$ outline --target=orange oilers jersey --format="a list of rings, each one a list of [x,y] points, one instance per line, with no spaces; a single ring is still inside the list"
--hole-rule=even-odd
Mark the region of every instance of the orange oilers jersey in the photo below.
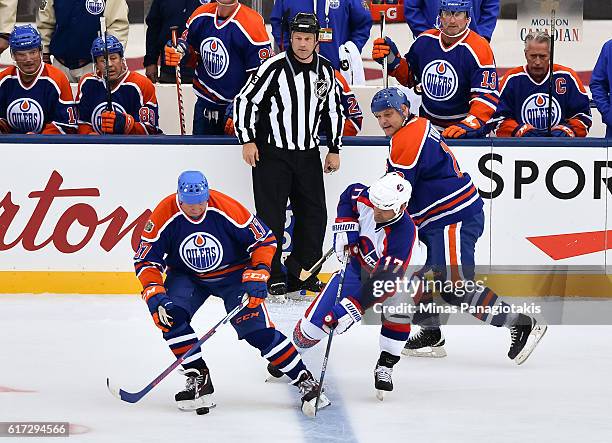
[[[156,134],[160,133],[158,122],[158,104],[154,85],[148,78],[138,73],[129,71],[112,91],[111,90],[113,110],[131,115],[135,121],[134,127],[130,134]],[[101,115],[107,106],[107,94],[104,80],[92,74],[87,74],[80,81],[76,100],[79,112],[79,133],[96,133],[101,134]]]
[[[191,52],[197,54],[196,73],[193,82],[195,94],[206,101],[208,105],[224,111],[245,84],[251,73],[255,71],[273,53],[263,19],[257,12],[239,3],[233,14],[225,19],[220,19],[216,13],[217,3],[213,2],[197,8],[187,22],[187,29],[183,35],[189,46]]]
[[[504,118],[497,126],[496,133],[498,137],[513,137],[522,124],[529,124],[541,131],[547,130],[548,126],[549,100],[549,74],[541,82],[536,83],[527,72],[525,67],[521,66],[509,70],[500,82],[500,101],[496,114],[496,118]],[[567,67],[554,64],[552,104],[552,126],[562,124],[570,127],[578,137],[585,137],[592,123],[588,93],[575,71]]]
[[[431,29],[419,35],[405,57],[409,66],[411,79],[405,78],[403,82],[409,85],[413,80],[422,90],[422,104],[420,114],[433,122],[436,126],[445,128],[462,120],[470,114],[485,123],[491,119],[499,100],[497,75],[493,53],[487,41],[472,30],[468,30],[464,36],[451,46],[447,48],[443,46],[439,30]],[[396,68],[393,74],[402,69]]]
[[[56,134],[75,133],[77,128],[77,115],[72,92],[68,79],[59,69],[50,65],[43,64],[42,69],[30,85],[24,86],[20,74],[15,66],[9,67],[0,72],[0,118],[8,123],[11,132],[20,134],[31,133]]]
[[[276,239],[268,227],[240,203],[228,196],[217,191],[211,190],[206,213],[198,220],[193,220],[183,213],[179,205],[176,193],[166,197],[154,210],[142,234],[140,246],[134,259],[136,273],[144,288],[152,284],[162,284],[162,273],[168,268],[208,281],[220,281],[231,276],[241,275],[246,267],[270,270],[270,264],[276,249]]]
[[[396,171],[412,184],[412,195],[408,205],[408,211],[417,226],[422,230],[437,226],[444,226],[458,222],[472,216],[482,210],[483,202],[468,173],[462,171],[456,159],[440,134],[426,118],[414,117],[391,138],[387,168],[388,172]]]
[[[356,136],[361,130],[362,126],[363,114],[355,95],[348,84],[346,80],[338,70],[334,71],[336,80],[341,86],[341,100],[343,108],[343,112],[346,119],[344,125],[343,136]]]

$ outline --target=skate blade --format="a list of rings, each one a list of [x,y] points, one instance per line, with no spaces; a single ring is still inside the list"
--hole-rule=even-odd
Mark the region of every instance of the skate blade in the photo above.
[[[435,347],[428,347],[416,349],[412,349],[404,348],[401,353],[403,355],[413,357],[441,358],[446,357],[447,354],[443,346],[439,346]]]
[[[306,290],[302,290],[298,291],[288,292],[285,297],[289,300],[296,301],[303,301],[307,299],[307,294]]]
[[[311,418],[315,418],[317,411],[315,408],[316,398],[312,399],[312,400],[303,402],[301,409],[304,414],[305,415]],[[324,395],[326,394],[322,394],[319,400],[318,409],[319,411],[324,408],[331,404],[330,400]]]
[[[537,345],[542,338],[546,332],[548,327],[547,325],[536,325],[528,337],[527,342],[525,346],[518,355],[517,355],[514,360],[518,366],[524,363],[535,349]]]
[[[273,303],[283,304],[287,302],[287,298],[286,298],[285,294],[273,295],[275,294],[269,294],[266,298],[266,302]]]
[[[379,401],[383,401],[384,400],[385,392],[387,391],[377,390],[376,391],[376,397]]]
[[[272,375],[268,374],[265,380],[265,383],[286,383],[286,382],[284,379],[283,381],[284,377],[285,376],[278,378]]]
[[[212,398],[212,394],[208,394],[197,398],[199,399],[178,401],[177,406],[179,410],[188,412],[196,410],[200,408],[214,408],[216,405]]]

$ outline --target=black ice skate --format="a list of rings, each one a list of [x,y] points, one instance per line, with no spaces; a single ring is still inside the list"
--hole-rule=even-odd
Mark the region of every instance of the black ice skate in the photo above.
[[[331,403],[324,393],[322,388],[318,404],[318,408],[316,406],[317,397],[319,388],[318,382],[313,377],[309,370],[301,375],[299,379],[295,384],[297,386],[302,397],[301,396],[302,405],[301,409],[304,414],[309,417],[315,417],[316,409],[320,409],[329,406]]]
[[[546,332],[547,330],[547,325],[538,325],[535,319],[527,316],[523,314],[519,314],[518,322],[510,328],[511,338],[511,345],[508,353],[508,357],[513,360],[519,365],[525,362]]]
[[[274,303],[284,303],[288,300],[286,298],[287,290],[287,284],[283,281],[279,281],[268,284],[268,292],[269,296],[267,300]]]
[[[439,328],[431,329],[427,329],[421,328],[417,333],[408,339],[402,352],[402,354],[407,356],[440,358],[446,356],[447,354],[444,348],[445,340]]]
[[[306,293],[308,291],[317,294],[322,291],[325,285],[315,276],[310,277],[306,280],[302,281],[290,275],[288,278],[287,293],[287,298],[294,300],[301,301],[305,300],[307,296]]]
[[[394,365],[399,361],[400,357],[392,355],[384,350],[380,356],[374,372],[374,380],[376,392],[376,397],[381,401],[383,401],[385,392],[389,392],[393,390],[392,374]]]
[[[186,411],[190,411],[215,407],[212,397],[214,390],[208,368],[192,368],[184,370],[180,370],[187,378],[185,388],[174,396],[180,410]]]
[[[273,381],[273,380],[282,378],[285,374],[279,369],[271,363],[268,363],[267,368],[268,373],[269,375],[266,380],[266,382]]]
[[[313,276],[302,282],[299,280],[295,286],[297,289],[292,290],[304,290],[312,292],[317,293],[321,292],[325,286],[325,284],[319,280],[317,276]],[[295,285],[291,284],[290,289]]]

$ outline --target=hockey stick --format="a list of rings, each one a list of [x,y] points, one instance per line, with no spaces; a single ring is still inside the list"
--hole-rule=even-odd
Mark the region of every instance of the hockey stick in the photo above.
[[[105,68],[103,73],[105,82],[106,90],[106,111],[113,111],[112,104],[112,98],[111,89],[109,81],[109,58],[107,38],[107,30],[104,16],[100,16],[100,24],[101,32],[104,43],[104,48]]]
[[[318,410],[319,402],[322,391],[324,378],[325,376],[328,360],[331,348],[332,341],[334,334],[335,328],[331,328],[329,334],[325,353],[322,365],[316,400],[315,404],[315,408],[314,415],[316,416]],[[350,255],[349,250],[346,248],[343,260],[342,267],[340,273],[338,288],[336,298],[334,305],[338,304],[340,300],[345,274],[346,269]]]
[[[288,271],[293,275],[299,278],[300,281],[304,281],[312,276],[317,274],[320,270],[323,264],[334,252],[334,248],[332,247],[308,270],[304,270],[299,264],[298,262],[288,257],[284,264]]]
[[[142,390],[132,393],[119,388],[114,387],[111,383],[109,378],[107,378],[107,387],[112,394],[119,399],[129,403],[135,403],[140,400],[169,374],[181,364],[185,359],[191,355],[205,342],[216,333],[217,329],[228,322],[248,304],[249,298],[245,293],[240,303],[233,309],[221,320],[214,326],[197,342],[188,350],[175,361]]]
[[[185,125],[184,108],[183,102],[182,87],[180,67],[180,62],[175,68],[178,105],[179,116],[181,135],[186,135]],[[178,38],[177,34],[178,28],[177,26],[170,27],[172,44],[175,49],[177,46],[177,42]]]
[[[555,9],[551,9],[551,30],[550,53],[549,82],[548,93],[549,97],[548,116],[548,137],[552,136],[552,112],[554,73],[554,56],[555,28],[555,19],[556,13]]]
[[[386,20],[386,16],[384,11],[380,11],[380,38],[384,39],[385,37]],[[387,68],[388,70],[387,60],[386,56],[383,60],[383,76],[384,88],[389,88],[389,82]]]

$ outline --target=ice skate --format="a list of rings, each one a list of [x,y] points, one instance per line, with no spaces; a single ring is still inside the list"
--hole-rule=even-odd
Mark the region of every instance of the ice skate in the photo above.
[[[279,369],[270,363],[268,363],[267,368],[268,375],[265,381],[268,382],[273,382],[283,377],[284,373]]]
[[[521,314],[516,324],[510,328],[511,338],[511,345],[508,353],[508,357],[513,360],[519,365],[525,362],[546,332],[547,330],[547,325],[538,325],[535,319]]]
[[[385,351],[382,351],[374,372],[374,382],[376,391],[376,397],[381,401],[383,401],[385,393],[393,390],[393,384],[392,380],[393,366],[399,361],[400,357],[392,355]]]
[[[283,281],[279,281],[281,282],[276,282],[269,284],[268,291],[268,296],[267,301],[274,303],[285,303],[287,300],[286,293],[287,295],[287,284]]]
[[[439,328],[431,329],[427,329],[421,328],[417,333],[408,339],[402,352],[403,355],[417,357],[423,357],[438,358],[445,357],[447,354],[444,347],[445,340]]]
[[[302,405],[301,409],[304,414],[309,417],[315,417],[317,407],[316,404],[319,386],[317,381],[313,377],[311,373],[308,371],[302,374],[300,378],[296,384],[302,397],[301,396]],[[324,393],[322,388],[318,404],[319,410],[330,405],[331,403]]]
[[[175,395],[175,400],[179,409],[183,411],[192,411],[204,408],[211,408],[215,407],[212,396],[214,390],[208,368],[192,368],[184,370],[180,370],[187,378],[185,388]]]

